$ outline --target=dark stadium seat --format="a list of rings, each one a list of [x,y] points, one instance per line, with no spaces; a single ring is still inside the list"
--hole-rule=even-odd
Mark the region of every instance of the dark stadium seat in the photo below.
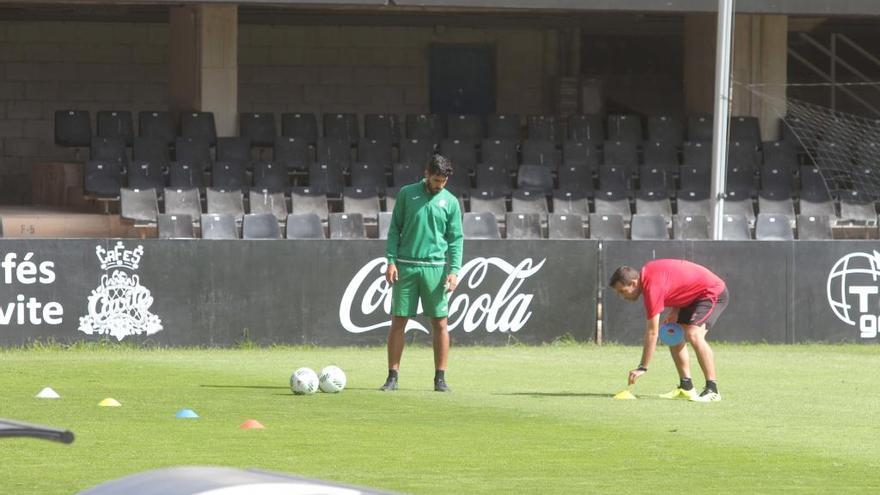
[[[283,113],[281,116],[282,132],[281,136],[296,138],[304,140],[307,144],[316,145],[319,135],[316,115],[313,113],[297,113]]]
[[[387,239],[391,221],[392,213],[383,211],[378,213],[378,239]]]
[[[725,215],[742,216],[747,219],[749,226],[753,226],[756,218],[754,209],[753,200],[749,194],[741,191],[729,190],[724,201],[723,207]]]
[[[554,189],[552,171],[546,167],[538,165],[524,165],[519,166],[517,173],[517,188],[524,189],[540,190],[548,193]]]
[[[399,158],[401,163],[409,163],[418,166],[422,171],[427,165],[435,152],[435,142],[424,139],[409,138],[402,141],[400,145],[400,149]]]
[[[396,202],[397,195],[399,194],[399,187],[389,187],[385,189],[384,200],[384,212],[393,212]],[[463,206],[460,211],[465,211]],[[461,202],[461,195],[459,195],[459,199]]]
[[[791,195],[793,191],[794,176],[792,168],[765,164],[761,166],[760,177],[761,190],[773,192],[775,194],[784,194]]]
[[[326,194],[339,196],[344,188],[344,178],[342,168],[325,163],[313,163],[309,169],[309,186],[314,189],[322,191]]]
[[[632,212],[628,195],[624,192],[615,190],[601,190],[596,192],[594,199],[595,213],[603,215],[619,215],[626,223],[630,220]]]
[[[829,240],[833,238],[831,219],[827,216],[816,216],[799,214],[796,219],[797,231],[797,236],[799,240]]]
[[[252,189],[248,192],[249,204],[249,210],[250,214],[266,213],[274,215],[277,221],[281,222],[285,220],[288,214],[287,203],[283,192],[271,192],[267,190],[262,190]]]
[[[797,170],[798,166],[797,147],[791,143],[786,141],[773,141],[762,143],[762,164],[769,166],[784,169]]]
[[[735,214],[724,214],[723,217],[722,240],[750,240],[751,238],[749,227],[749,221],[745,215]]]
[[[661,168],[654,168],[642,167],[640,171],[639,180],[639,190],[643,192],[653,192],[659,194],[671,195],[675,191],[674,182],[668,174]]]
[[[56,110],[54,116],[54,143],[60,146],[71,147],[88,147],[91,143],[92,132],[90,112],[81,110]]]
[[[392,168],[392,179],[395,187],[400,187],[420,181],[424,176],[425,165],[422,165],[410,163],[395,163]]]
[[[289,187],[289,180],[286,168],[280,164],[265,161],[255,162],[253,168],[253,188],[259,191],[265,190],[271,193],[285,193]]]
[[[598,169],[598,188],[601,190],[614,190],[619,191],[632,189],[630,169],[626,166],[608,165],[601,165]]]
[[[651,141],[643,143],[643,163],[642,168],[655,168],[663,170],[670,175],[674,174],[678,172],[679,164],[678,151],[675,144],[659,141]]]
[[[243,198],[241,190],[225,190],[212,188],[208,188],[206,192],[206,205],[208,214],[226,214],[230,215],[239,223],[244,215]]]
[[[518,163],[518,147],[519,141],[507,139],[493,139],[491,138],[482,140],[481,151],[481,162],[487,164],[491,164],[505,168],[512,169],[516,167]]]
[[[652,115],[648,117],[647,126],[647,137],[650,142],[660,142],[675,146],[684,141],[684,125],[683,121],[680,117],[672,115]]]
[[[636,142],[628,141],[606,141],[603,148],[604,152],[603,159],[603,164],[608,165],[613,165],[627,167],[634,170],[637,167],[639,162]]]
[[[193,220],[190,215],[180,214],[159,214],[157,219],[158,235],[159,239],[190,239],[194,238]]]
[[[331,213],[329,219],[330,239],[359,239],[366,238],[363,217],[357,213]]]
[[[481,142],[485,135],[482,118],[478,115],[468,114],[451,114],[447,116],[447,137],[450,139],[456,139],[473,143]]]
[[[304,213],[298,214],[292,213],[287,217],[286,226],[286,239],[325,239],[325,235],[324,228],[318,215],[314,213]]]
[[[465,194],[473,187],[467,170],[462,170],[456,169],[454,174],[448,177],[446,188],[458,196]]]
[[[586,217],[590,214],[589,205],[589,194],[583,190],[571,190],[562,189],[554,191],[552,200],[553,210],[555,214],[577,215],[582,217]]]
[[[360,138],[360,129],[357,115],[353,113],[325,113],[322,115],[323,131],[323,137],[326,139],[340,140],[346,142],[349,146],[353,146],[357,144]]]
[[[125,219],[131,220],[138,223],[146,223],[155,224],[159,213],[157,194],[156,189],[139,189],[121,188],[120,193],[120,216]]]
[[[640,143],[644,140],[641,119],[638,115],[632,114],[611,114],[607,116],[606,125],[606,141],[621,141],[633,143]]]
[[[514,213],[532,213],[540,215],[543,220],[549,212],[546,198],[546,194],[551,190],[517,189],[512,192],[511,199],[511,211]]]
[[[559,189],[572,189],[592,192],[594,188],[592,170],[584,167],[567,165],[562,165],[558,171],[558,179]]]
[[[242,223],[242,239],[281,239],[281,233],[279,224],[276,216],[270,213],[252,213],[244,216]]]
[[[189,163],[183,162],[171,162],[168,167],[169,179],[169,184],[170,188],[183,189],[195,188],[203,191],[205,187],[205,180],[202,166],[196,167]]]
[[[96,134],[100,137],[119,139],[127,146],[132,146],[134,136],[133,129],[132,115],[130,111],[97,111],[97,125]]]
[[[687,118],[687,141],[698,142],[706,142],[710,143],[713,139],[714,129],[713,115],[707,114],[701,115],[692,115]]]
[[[691,166],[682,166],[679,170],[679,175],[680,189],[687,191],[699,191],[709,193],[711,186],[711,169],[707,167]]]
[[[818,167],[806,165],[808,166],[801,166],[799,171],[800,183],[800,194],[811,194],[818,195],[823,194],[828,195],[829,189]]]
[[[228,162],[239,163],[249,167],[252,161],[251,150],[251,142],[250,138],[242,137],[221,137],[217,139],[216,154],[216,162]]]
[[[735,166],[729,166],[727,169],[726,184],[727,191],[738,191],[750,195],[754,195],[757,189],[755,183],[755,176],[754,169]],[[711,177],[711,170],[708,172]]]
[[[181,132],[181,137],[186,138],[191,138],[205,141],[213,147],[216,143],[217,136],[214,116],[213,112],[185,112],[180,114]]]
[[[369,164],[375,166],[381,167],[384,172],[384,168],[389,168],[393,162],[392,153],[392,142],[387,138],[364,138],[359,141],[358,145],[357,162]]]
[[[871,197],[860,191],[843,191],[840,195],[840,213],[837,225],[868,226],[877,226],[877,215],[875,203]]]
[[[707,240],[711,238],[708,218],[703,215],[682,215],[681,214],[673,216],[673,235],[675,240]]]
[[[390,143],[395,145],[399,143],[401,138],[401,130],[398,116],[394,114],[364,114],[364,138],[370,140],[375,140]]]
[[[301,137],[295,137],[279,136],[275,138],[273,150],[273,161],[291,171],[307,171],[309,167],[314,161],[314,156],[307,140]]]
[[[555,116],[547,115],[530,115],[527,119],[528,140],[545,141],[549,141],[554,143],[558,143],[562,141],[562,133],[560,129],[559,122]]]
[[[790,222],[790,218],[784,215],[769,213],[758,213],[755,229],[755,240],[783,241],[794,240],[794,236]]]
[[[295,187],[291,189],[291,212],[295,214],[306,213],[315,213],[323,220],[327,220],[329,212],[327,197],[323,191],[318,191],[308,187]]]
[[[463,231],[465,239],[499,239],[501,238],[496,217],[492,212],[473,212],[465,213],[463,219]]]
[[[730,118],[729,139],[732,142],[736,142],[749,143],[753,145],[757,145],[761,143],[761,138],[758,117],[744,116],[735,116]]]
[[[172,215],[186,215],[196,221],[200,219],[202,211],[199,189],[165,189],[164,200],[164,213]]]
[[[630,238],[633,240],[664,240],[669,239],[669,236],[666,219],[660,215],[636,213],[632,217]]]
[[[535,213],[524,213],[512,212],[507,214],[505,223],[507,239],[542,239],[541,221],[542,215]]]
[[[203,138],[181,137],[176,140],[175,149],[175,161],[188,163],[204,170],[210,168],[213,162],[209,142]]]
[[[594,145],[601,144],[606,140],[602,116],[597,114],[581,114],[579,115],[571,115],[568,119],[567,133],[568,141],[587,143]]]
[[[465,172],[473,171],[477,163],[477,156],[476,143],[480,142],[455,138],[447,138],[442,141],[440,148],[440,154],[446,157],[452,161],[453,166],[456,171]]]
[[[621,215],[613,214],[606,214],[594,213],[589,215],[589,238],[599,240],[626,240],[626,235],[624,225],[624,220]]]
[[[568,141],[563,144],[562,163],[563,166],[573,166],[588,169],[592,171],[599,167],[600,160],[600,156],[594,143],[581,141]]]
[[[511,189],[511,185],[510,172],[502,167],[491,164],[479,164],[475,173],[476,189],[496,191],[499,194],[507,194]]]
[[[728,144],[728,159],[727,168],[735,167],[747,169],[755,172],[759,167],[759,160],[760,156],[757,147],[757,143],[752,142],[732,141]]]
[[[520,114],[495,114],[487,116],[487,126],[488,130],[487,135],[490,140],[506,140],[519,141],[522,137],[522,126]]]
[[[636,196],[636,207],[635,212],[639,214],[652,215],[658,215],[663,217],[667,223],[671,223],[673,213],[670,199],[665,193],[652,191],[642,189]]]
[[[405,117],[406,139],[414,139],[434,143],[439,143],[446,136],[444,120],[439,115],[433,114],[407,114]]]
[[[531,138],[522,143],[522,164],[529,165],[539,165],[548,167],[554,170],[558,167],[561,161],[559,152],[554,142],[547,140],[539,140]]]
[[[245,167],[242,164],[233,162],[215,162],[212,168],[212,177],[211,184],[214,189],[234,190],[239,190],[246,194],[250,187]]]
[[[209,213],[201,215],[201,239],[208,239],[216,240],[229,239],[238,239],[238,230],[235,217],[229,214],[213,214]]]
[[[239,135],[243,138],[249,139],[251,144],[258,147],[270,147],[274,145],[275,140],[278,135],[276,128],[275,115],[272,113],[256,113],[244,112],[240,114]]]
[[[321,163],[325,163],[343,170],[347,170],[351,162],[351,146],[348,142],[338,138],[322,138],[318,140],[316,148],[316,162]]]
[[[709,199],[709,193],[708,189],[688,190],[683,188],[677,192],[677,212],[679,215],[694,216],[704,216],[708,218],[711,214],[711,207]]]
[[[367,162],[363,163],[358,162],[351,165],[350,172],[351,183],[352,187],[383,193],[387,186],[387,182],[384,166]]]
[[[507,212],[505,197],[499,193],[491,190],[473,190],[468,194],[470,202],[470,212],[475,213],[487,212],[492,214],[497,218],[504,218]]]
[[[127,149],[124,142],[118,138],[110,138],[95,136],[91,138],[89,159],[94,161],[115,162],[124,167],[128,164],[128,159]]]
[[[117,162],[100,161],[88,160],[84,166],[83,179],[83,185],[85,194],[99,198],[118,198],[122,184],[122,166]]]
[[[799,202],[799,212],[804,215],[815,216],[826,216],[832,219],[832,223],[837,224],[838,216],[834,202],[828,192],[823,189],[808,189],[800,191]]]
[[[790,195],[785,193],[779,193],[769,190],[761,190],[758,195],[758,213],[782,215],[789,219],[789,223],[793,225],[795,221],[795,216],[794,203]]]
[[[129,163],[127,167],[127,177],[128,187],[135,189],[155,189],[158,195],[161,196],[165,186],[165,180],[163,172],[163,166],[158,163],[146,161],[135,161]]]
[[[158,164],[164,166],[170,162],[170,158],[168,146],[166,143],[158,139],[149,137],[133,137],[132,158],[133,161],[146,161]]]
[[[177,137],[176,127],[172,119],[170,112],[164,111],[142,111],[138,113],[139,129],[138,135],[141,137],[157,139],[162,142],[167,146],[174,145]]]
[[[344,189],[342,200],[343,202],[343,211],[347,213],[353,213],[361,215],[363,221],[375,223],[377,220],[378,214],[381,208],[379,198],[375,190],[371,190],[352,187],[348,187]]]
[[[556,213],[548,215],[548,239],[584,239],[583,218],[579,215],[563,213]]]
[[[707,169],[711,169],[712,157],[712,141],[686,141],[682,147],[682,163],[684,166]]]

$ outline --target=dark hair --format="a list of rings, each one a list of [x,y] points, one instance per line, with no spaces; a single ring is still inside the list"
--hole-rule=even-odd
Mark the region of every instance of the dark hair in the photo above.
[[[448,158],[440,154],[434,154],[426,168],[430,176],[431,175],[441,175],[447,177],[452,176],[454,171],[451,160]]]
[[[609,282],[609,287],[614,287],[618,282],[626,284],[639,279],[639,271],[629,266],[620,266],[614,272]]]

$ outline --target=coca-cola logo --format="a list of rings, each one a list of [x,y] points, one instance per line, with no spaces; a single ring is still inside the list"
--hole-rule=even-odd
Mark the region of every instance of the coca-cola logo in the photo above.
[[[477,257],[465,263],[460,270],[458,287],[450,298],[448,324],[450,332],[460,327],[465,332],[472,332],[482,327],[488,332],[516,332],[523,328],[532,316],[530,307],[534,294],[519,292],[526,280],[542,268],[547,259],[542,259],[537,264],[530,258],[525,258],[517,265],[513,265],[498,257]],[[340,323],[349,333],[360,333],[390,327],[391,298],[391,288],[384,279],[388,261],[384,258],[375,258],[367,263],[355,274],[344,291],[339,308]],[[507,276],[502,283],[492,292],[483,287],[486,277],[494,267]],[[414,319],[409,319],[407,330],[415,329],[427,333],[429,329]],[[372,323],[359,324],[355,322],[367,321]]]

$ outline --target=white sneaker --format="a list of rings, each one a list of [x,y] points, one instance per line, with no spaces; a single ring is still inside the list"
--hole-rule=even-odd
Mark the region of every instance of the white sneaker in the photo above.
[[[720,393],[711,391],[710,389],[704,389],[699,396],[690,397],[688,400],[698,402],[706,402],[721,401],[721,397]]]

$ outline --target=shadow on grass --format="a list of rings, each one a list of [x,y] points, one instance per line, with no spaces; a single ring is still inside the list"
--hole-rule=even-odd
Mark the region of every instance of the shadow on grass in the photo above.
[[[279,386],[257,385],[229,385],[207,384],[201,384],[200,387],[211,388],[218,388],[241,389],[282,389],[289,390],[289,387],[285,386]]]
[[[577,392],[515,392],[511,393],[497,393],[492,395],[505,396],[530,396],[535,398],[550,397],[585,397],[609,399],[613,397],[614,393]],[[660,397],[649,395],[635,395],[640,399],[656,399]]]

